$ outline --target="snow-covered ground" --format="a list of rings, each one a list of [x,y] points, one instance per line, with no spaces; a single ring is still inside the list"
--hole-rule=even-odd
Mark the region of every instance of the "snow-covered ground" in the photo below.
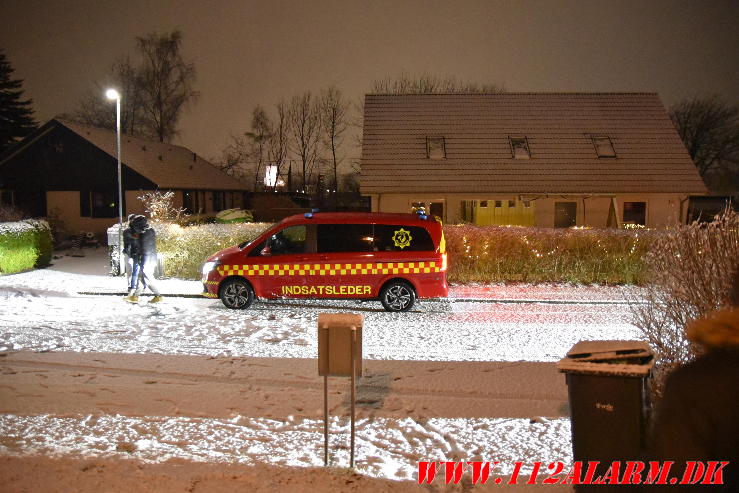
[[[52,267],[0,278],[0,351],[125,353],[222,357],[317,358],[316,324],[318,313],[351,311],[365,315],[363,355],[366,360],[433,361],[451,367],[461,362],[556,362],[579,340],[641,338],[636,328],[629,323],[630,313],[624,297],[637,294],[633,289],[601,287],[497,285],[453,287],[450,300],[421,302],[413,313],[392,314],[382,311],[379,304],[344,301],[303,302],[293,301],[258,302],[248,311],[227,310],[219,301],[195,297],[203,289],[198,281],[161,280],[164,303],[131,305],[121,301],[125,280],[107,275],[104,250],[88,250],[85,258],[67,257],[56,259]],[[133,455],[143,460],[159,461],[174,457],[200,461],[265,462],[293,466],[322,464],[322,421],[310,413],[287,414],[277,419],[257,415],[225,417],[110,415],[102,412],[98,415],[22,415],[10,413],[0,416],[0,436],[13,437],[0,443],[0,453],[99,456]],[[508,474],[515,461],[571,461],[570,428],[566,410],[548,416],[505,417],[425,416],[421,419],[402,407],[373,416],[363,416],[357,423],[357,470],[370,475],[395,479],[413,479],[418,460],[500,460]],[[348,442],[346,417],[333,417],[333,440],[337,445]],[[334,456],[336,465],[348,463],[346,447],[340,446]],[[434,376],[427,376],[428,392],[434,393]],[[11,393],[0,388],[0,397],[9,398]],[[566,402],[566,391],[558,396]]]

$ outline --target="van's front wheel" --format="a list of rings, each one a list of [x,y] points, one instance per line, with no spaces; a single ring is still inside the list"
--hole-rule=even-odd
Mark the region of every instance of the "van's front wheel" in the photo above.
[[[383,288],[380,294],[380,300],[385,310],[392,312],[401,312],[410,310],[415,303],[416,295],[415,291],[411,285],[403,281],[389,281]]]
[[[227,308],[234,309],[248,309],[254,300],[254,293],[253,289],[249,283],[241,279],[236,278],[225,281],[220,291],[220,298],[222,302]]]

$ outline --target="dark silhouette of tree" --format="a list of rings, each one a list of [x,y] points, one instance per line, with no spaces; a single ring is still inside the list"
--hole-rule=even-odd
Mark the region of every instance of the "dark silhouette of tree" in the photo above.
[[[287,158],[288,150],[288,128],[287,111],[285,102],[281,101],[276,105],[277,117],[273,126],[268,148],[268,157],[271,164],[277,167],[276,174],[278,178],[275,182],[273,189],[277,189],[279,180],[282,176],[284,172],[284,165]],[[282,180],[287,183],[289,180]]]
[[[301,177],[301,192],[307,192],[306,184],[310,183],[311,178],[315,165],[319,160],[319,155],[322,129],[321,125],[320,108],[309,91],[295,96],[291,100],[288,112],[288,118],[292,150],[300,160],[302,172]]]
[[[181,56],[182,36],[180,31],[176,30],[168,34],[159,35],[154,32],[145,37],[137,37],[137,48],[143,59],[139,72],[144,102],[143,106],[146,123],[151,133],[162,142],[168,141],[177,134],[177,124],[184,108],[198,99],[199,93],[192,88],[196,78],[196,71],[193,63],[186,62]]]
[[[695,96],[678,103],[671,107],[669,114],[679,134],[700,174],[705,178],[708,173],[726,171],[739,166],[739,107],[723,102],[716,96]]]
[[[168,34],[151,33],[145,37],[136,37],[136,46],[139,57],[138,64],[128,56],[120,58],[110,67],[108,75],[101,81],[95,83],[82,99],[78,108],[71,113],[63,114],[59,117],[102,128],[115,129],[115,105],[105,98],[104,93],[107,88],[116,88],[121,95],[121,127],[123,132],[130,135],[139,135],[163,141],[170,141],[177,133],[177,126],[182,112],[187,105],[197,101],[199,93],[192,88],[197,75],[194,65],[184,60],[181,55],[182,35],[180,31],[174,31]]]
[[[344,99],[341,91],[333,86],[322,92],[320,103],[320,111],[326,149],[330,150],[333,175],[333,185],[332,189],[334,193],[338,191],[338,167],[343,158],[337,155],[337,151],[341,146],[343,142],[343,136],[347,128],[348,124],[347,120],[348,116],[349,102]]]
[[[138,70],[131,61],[129,56],[125,56],[116,61],[110,68],[108,74],[102,82],[96,82],[93,89],[88,90],[80,102],[80,107],[71,114],[63,114],[58,117],[101,128],[116,130],[115,104],[103,96],[107,88],[115,88],[121,95],[121,129],[124,134],[133,135],[140,135],[151,137],[145,125],[143,92]]]
[[[37,128],[37,123],[33,117],[33,112],[31,108],[32,100],[23,100],[22,79],[12,79],[13,68],[4,53],[0,50],[0,154],[16,142],[32,132]]]
[[[254,190],[256,191],[263,186],[263,180],[260,184],[260,173],[268,158],[269,142],[272,136],[272,125],[270,120],[265,111],[261,106],[257,105],[254,109],[252,114],[251,131],[244,133],[247,139],[249,156],[254,165]]]

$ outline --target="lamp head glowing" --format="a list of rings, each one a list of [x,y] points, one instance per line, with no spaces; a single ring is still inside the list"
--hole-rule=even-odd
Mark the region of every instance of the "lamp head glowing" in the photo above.
[[[106,97],[111,100],[116,100],[120,99],[120,95],[116,89],[111,89],[106,90]]]

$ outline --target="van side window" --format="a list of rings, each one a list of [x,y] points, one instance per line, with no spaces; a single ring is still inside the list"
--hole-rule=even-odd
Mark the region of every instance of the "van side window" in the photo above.
[[[267,241],[267,245],[272,255],[283,255],[304,253],[306,250],[306,226],[302,225],[298,225],[288,227],[278,232]]]
[[[426,229],[417,226],[397,225],[374,225],[374,241],[375,251],[434,251],[435,249],[433,242],[430,235]]]
[[[373,252],[373,228],[371,224],[319,224],[317,227],[317,252],[322,253],[345,252]]]

